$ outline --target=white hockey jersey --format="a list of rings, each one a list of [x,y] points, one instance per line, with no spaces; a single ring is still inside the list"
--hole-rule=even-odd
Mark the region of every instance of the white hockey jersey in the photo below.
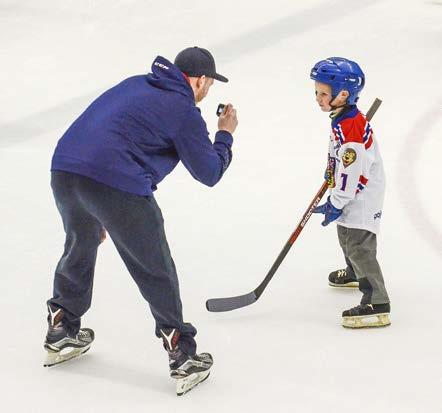
[[[332,187],[330,191],[330,200],[336,208],[343,209],[343,213],[335,222],[342,226],[367,230],[375,234],[379,232],[385,188],[385,178],[382,159],[380,155],[378,145],[374,137],[372,129],[365,117],[357,108],[357,106],[338,115],[332,122],[332,129],[330,137],[328,165],[328,170],[332,177]]]

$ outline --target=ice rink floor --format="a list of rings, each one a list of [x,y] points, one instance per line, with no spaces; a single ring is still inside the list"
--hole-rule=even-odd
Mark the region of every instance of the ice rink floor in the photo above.
[[[58,1],[0,0],[1,67],[0,158],[1,292],[0,411],[5,412],[277,412],[440,413],[442,409],[442,235],[440,182],[442,147],[442,1],[407,0],[275,1],[177,1],[159,2],[135,0]],[[199,350],[213,352],[215,363],[209,380],[182,398],[175,397],[173,381],[168,378],[167,356],[153,332],[153,318],[109,239],[100,248],[96,270],[93,305],[82,322],[96,331],[96,340],[90,352],[82,358],[50,369],[43,369],[43,342],[46,331],[46,300],[51,295],[53,271],[63,248],[64,233],[49,187],[49,166],[54,146],[66,128],[98,94],[130,75],[148,72],[153,59],[160,54],[172,60],[179,50],[196,44],[213,51],[219,72],[230,78],[229,84],[216,84],[200,106],[212,134],[216,131],[216,107],[219,102],[232,102],[238,110],[239,125],[235,135],[233,163],[220,184],[211,189],[198,184],[181,165],[159,187],[156,197],[165,217],[166,231],[179,274],[186,319],[198,327]],[[350,332],[340,326],[341,311],[359,303],[359,291],[336,291],[327,286],[327,273],[344,265],[333,224],[324,229],[316,215],[311,219],[259,302],[236,312],[211,314],[203,306],[207,298],[249,293],[262,280],[322,182],[330,119],[316,106],[309,70],[316,61],[331,56],[344,56],[359,62],[367,76],[359,107],[366,111],[376,96],[384,101],[372,124],[382,151],[387,177],[387,189],[378,254],[392,303],[391,328]]]

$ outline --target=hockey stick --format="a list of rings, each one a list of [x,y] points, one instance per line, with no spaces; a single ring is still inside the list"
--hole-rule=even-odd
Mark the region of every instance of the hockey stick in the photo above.
[[[256,302],[262,294],[292,246],[305,226],[313,212],[314,208],[318,205],[328,188],[328,184],[325,180],[307,209],[298,225],[287,242],[264,279],[256,289],[249,293],[244,295],[232,297],[208,299],[206,302],[206,307],[209,312],[220,312],[229,311],[250,305]],[[377,98],[376,98],[366,115],[367,121],[370,121],[383,101]]]

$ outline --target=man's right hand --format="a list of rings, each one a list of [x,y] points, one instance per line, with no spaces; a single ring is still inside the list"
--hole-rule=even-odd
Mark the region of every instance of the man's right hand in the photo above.
[[[228,103],[225,107],[223,111],[219,117],[218,124],[218,129],[220,130],[224,130],[230,133],[231,134],[233,134],[238,124],[238,121],[236,113],[236,109],[234,109],[232,104]]]

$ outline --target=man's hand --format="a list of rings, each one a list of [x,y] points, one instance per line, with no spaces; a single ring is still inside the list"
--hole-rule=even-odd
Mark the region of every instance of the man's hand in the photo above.
[[[102,229],[100,231],[100,243],[104,242],[106,238],[106,231],[104,227],[102,227]]]
[[[218,129],[220,130],[224,130],[230,133],[231,134],[233,134],[236,129],[238,122],[236,113],[236,109],[234,109],[232,104],[228,103],[225,107],[223,111],[219,117],[218,124]]]
[[[324,220],[321,224],[323,225],[321,226],[326,226],[330,223],[337,219],[342,213],[342,209],[338,209],[334,207],[330,200],[330,196],[329,196],[326,203],[317,207],[313,210],[313,213],[321,213],[325,215]]]

